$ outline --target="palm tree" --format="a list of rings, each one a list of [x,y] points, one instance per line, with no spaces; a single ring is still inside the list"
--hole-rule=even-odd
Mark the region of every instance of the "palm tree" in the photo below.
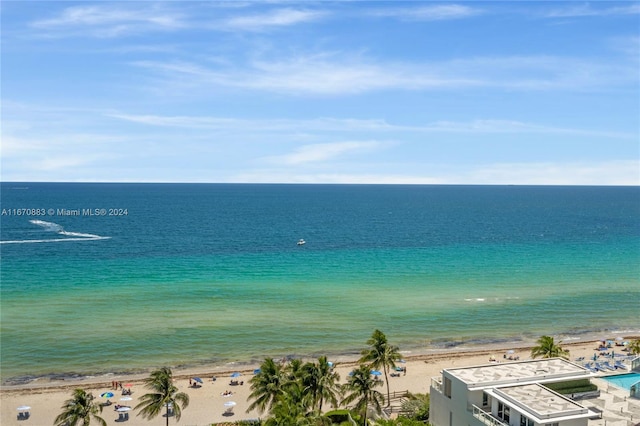
[[[347,394],[341,403],[349,404],[355,401],[354,409],[358,412],[362,414],[363,421],[363,425],[367,425],[367,409],[371,405],[377,413],[381,413],[384,400],[383,395],[373,388],[380,385],[380,382],[372,379],[370,372],[370,366],[365,364],[361,364],[358,369],[354,370],[344,387]]]
[[[285,393],[285,384],[288,380],[280,365],[276,364],[272,358],[267,358],[260,367],[260,372],[250,380],[252,393],[248,397],[254,400],[247,409],[248,412],[256,408],[261,413],[270,408],[276,402],[279,397]]]
[[[390,404],[390,389],[388,377],[388,372],[390,368],[395,368],[395,362],[402,358],[398,347],[389,344],[384,333],[377,329],[373,333],[371,337],[367,342],[369,348],[362,351],[362,356],[359,361],[362,363],[369,363],[370,366],[375,369],[383,368],[387,391],[387,403]]]
[[[307,416],[309,406],[307,400],[309,398],[304,395],[301,383],[297,381],[292,381],[287,383],[286,388],[286,392],[278,396],[276,400],[272,403],[270,411],[271,417],[265,421],[265,426],[307,426],[312,425],[311,421]]]
[[[629,353],[634,354],[640,354],[640,339],[636,339],[636,340],[631,341],[628,346]]]
[[[169,426],[169,407],[172,406],[177,421],[179,421],[181,416],[181,411],[189,405],[189,397],[186,393],[178,392],[178,388],[173,383],[172,370],[168,367],[163,367],[152,372],[149,378],[144,379],[144,385],[153,391],[140,397],[141,402],[134,409],[142,409],[138,414],[147,419],[151,419],[157,417],[162,411],[164,407],[166,410],[166,425]]]
[[[326,356],[323,356],[318,359],[318,363],[308,363],[303,366],[303,373],[302,377],[303,391],[310,396],[314,409],[317,405],[317,412],[321,414],[323,403],[327,399],[335,408],[338,403],[339,387],[338,382],[340,378],[338,373],[334,372],[331,366],[328,362]]]
[[[54,425],[59,426],[65,425],[70,426],[89,426],[92,418],[101,426],[106,426],[106,421],[97,414],[101,413],[103,406],[95,402],[93,394],[87,393],[82,389],[74,389],[72,398],[64,402],[64,405],[62,406],[63,412],[55,418]]]
[[[562,348],[560,345],[562,342],[555,343],[553,337],[547,336],[541,336],[537,341],[537,346],[532,347],[531,354],[532,358],[542,357],[543,358],[550,358],[559,357],[569,359],[569,351]]]

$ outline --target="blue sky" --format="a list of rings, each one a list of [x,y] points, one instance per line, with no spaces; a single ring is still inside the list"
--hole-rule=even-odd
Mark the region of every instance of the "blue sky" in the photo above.
[[[230,182],[477,184],[565,184],[640,185],[640,2],[514,2],[348,1],[108,2],[2,1],[2,181]]]

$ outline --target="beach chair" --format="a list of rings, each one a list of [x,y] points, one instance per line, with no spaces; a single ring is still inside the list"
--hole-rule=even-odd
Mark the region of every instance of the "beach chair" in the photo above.
[[[596,368],[596,370],[604,372],[607,371],[607,368],[603,365],[598,362],[596,362],[595,370]]]
[[[627,370],[627,366],[620,361],[616,360],[614,363],[614,367],[617,367],[615,368],[620,369]]]
[[[604,367],[612,371],[615,371],[615,367],[609,364],[609,361],[605,361],[603,364]]]

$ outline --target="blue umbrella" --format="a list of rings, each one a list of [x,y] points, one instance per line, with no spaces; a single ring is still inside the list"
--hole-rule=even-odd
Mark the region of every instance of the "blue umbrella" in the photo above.
[[[203,380],[199,377],[194,377],[193,380],[199,383],[203,383]]]
[[[375,370],[371,370],[370,374],[375,376],[379,376],[383,374],[379,371]]]
[[[259,369],[255,369],[253,372],[254,375],[260,374],[261,373],[261,369],[257,368]]]
[[[114,397],[114,394],[111,392],[105,392],[100,395],[100,396],[104,398],[110,398]]]
[[[231,377],[235,378],[240,376],[243,375],[239,372],[235,372],[231,374]]]

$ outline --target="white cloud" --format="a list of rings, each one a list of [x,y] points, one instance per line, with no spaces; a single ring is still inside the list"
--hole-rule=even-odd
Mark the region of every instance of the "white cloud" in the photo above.
[[[279,156],[270,156],[264,159],[268,162],[287,165],[299,165],[308,163],[323,162],[340,156],[349,153],[370,150],[380,145],[380,143],[375,141],[347,141],[341,142],[306,145],[298,148],[293,152]]]
[[[148,5],[143,3],[144,7],[140,7],[139,4],[125,6],[121,4],[116,5],[75,6],[64,9],[59,15],[52,18],[33,21],[30,26],[36,29],[48,31],[48,36],[63,36],[78,35],[98,37],[112,37],[152,30],[173,30],[182,28],[186,25],[181,14],[161,9],[154,4]]]
[[[390,17],[408,20],[431,21],[457,19],[466,18],[477,15],[481,13],[481,9],[473,8],[468,6],[455,4],[440,4],[442,5],[423,6],[407,8],[397,8],[379,9],[371,12],[371,16]]]
[[[378,174],[374,173],[312,172],[300,169],[288,171],[278,170],[255,170],[234,175],[228,182],[251,183],[272,183],[276,182],[297,183],[336,183],[359,184],[457,184],[502,185],[506,184],[521,185],[576,185],[635,186],[640,184],[640,161],[618,161],[583,163],[510,163],[484,164],[462,168],[458,165],[450,164],[439,164],[430,171],[431,165],[423,164],[424,173],[398,173],[389,172]]]
[[[198,116],[173,116],[139,115],[116,113],[109,113],[107,116],[127,121],[151,126],[214,130],[253,132],[293,133],[298,132],[353,132],[396,133],[400,132],[419,133],[478,133],[562,134],[625,139],[638,137],[637,135],[617,132],[563,127],[556,127],[511,120],[490,119],[466,121],[438,121],[419,126],[397,125],[381,119],[320,118],[304,120],[282,119],[271,119],[267,120]]]
[[[216,64],[215,68],[208,64],[183,61],[177,62],[141,61],[132,64],[163,75],[161,83],[163,93],[179,92],[208,93],[216,86],[296,95],[339,96],[387,90],[423,91],[442,90],[458,90],[474,88],[495,88],[509,90],[540,91],[559,90],[591,90],[609,87],[616,87],[637,81],[637,60],[606,61],[597,59],[581,59],[553,56],[524,56],[478,57],[436,62],[412,63],[368,60],[357,56],[334,53],[321,53],[316,55],[297,56],[283,59],[252,60],[244,64]]]
[[[640,185],[640,160],[625,160],[623,161],[588,162],[551,163],[507,163],[479,166],[460,176],[460,183],[495,184],[540,185]]]
[[[283,9],[274,10],[267,13],[261,14],[242,16],[230,18],[222,23],[222,27],[232,29],[248,31],[259,31],[269,28],[296,25],[302,23],[313,22],[323,17],[328,13],[320,11],[300,10],[287,8]]]
[[[573,5],[562,8],[556,8],[547,12],[546,16],[552,18],[580,17],[595,16],[609,16],[632,15],[640,14],[640,5],[630,2],[630,4],[626,4],[622,6],[606,6],[595,8],[588,3],[577,5]],[[599,2],[600,5],[606,4],[606,2]]]

